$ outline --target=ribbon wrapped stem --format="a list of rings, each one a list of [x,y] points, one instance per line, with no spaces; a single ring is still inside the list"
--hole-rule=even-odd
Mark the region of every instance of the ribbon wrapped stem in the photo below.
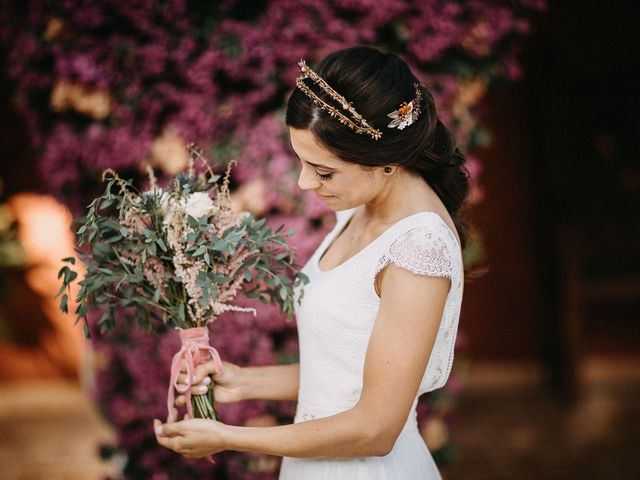
[[[213,380],[206,394],[196,395],[191,395],[191,383],[197,366],[207,362],[213,359],[216,372],[222,372],[223,366],[219,354],[209,343],[208,328],[203,327],[180,330],[181,348],[174,356],[172,361],[170,382],[167,402],[169,423],[177,421],[175,410],[175,391],[185,396],[187,412],[191,418],[217,419],[213,397]],[[189,382],[185,384],[178,383],[178,377],[183,368],[186,372]]]

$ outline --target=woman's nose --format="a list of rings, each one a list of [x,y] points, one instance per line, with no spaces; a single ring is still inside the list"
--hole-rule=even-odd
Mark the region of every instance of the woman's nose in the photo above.
[[[299,188],[303,190],[307,190],[314,189],[319,187],[320,183],[312,171],[308,168],[303,166],[300,172],[298,180],[298,184]]]

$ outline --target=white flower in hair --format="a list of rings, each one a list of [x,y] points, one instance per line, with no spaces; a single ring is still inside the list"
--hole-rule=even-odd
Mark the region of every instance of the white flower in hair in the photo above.
[[[397,110],[386,115],[393,120],[388,124],[388,128],[397,128],[401,130],[415,122],[419,117],[421,112],[420,105],[422,94],[419,83],[414,85],[416,96],[410,103],[402,102]]]
[[[388,117],[393,119],[388,125],[389,128],[397,128],[401,130],[410,125],[416,121],[419,115],[419,111],[413,108],[413,102],[408,104],[403,102],[398,110],[388,114]]]

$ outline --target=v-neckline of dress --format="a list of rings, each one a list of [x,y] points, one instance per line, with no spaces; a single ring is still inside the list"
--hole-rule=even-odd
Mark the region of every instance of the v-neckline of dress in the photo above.
[[[429,210],[419,211],[402,218],[398,220],[385,229],[382,233],[358,251],[337,265],[327,270],[322,270],[320,266],[320,262],[322,258],[332,246],[337,238],[344,232],[350,223],[354,213],[355,209],[353,209],[341,228],[335,234],[331,236],[326,247],[319,251],[314,263],[314,265],[317,271],[323,274],[331,273],[350,263],[356,258],[362,255],[374,245],[379,240],[398,225],[407,220],[421,214],[428,214],[436,216],[446,227],[450,232],[453,235],[450,228],[443,219],[437,212]]]

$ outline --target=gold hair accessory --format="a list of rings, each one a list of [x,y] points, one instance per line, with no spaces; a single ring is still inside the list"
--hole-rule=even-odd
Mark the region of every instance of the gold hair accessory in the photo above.
[[[420,104],[422,97],[421,89],[419,84],[415,83],[414,85],[416,93],[416,97],[409,103],[403,102],[397,110],[387,115],[388,117],[393,119],[388,125],[389,128],[398,128],[398,130],[402,130],[406,127],[414,123],[418,118],[420,114]]]
[[[368,134],[376,141],[382,137],[382,132],[370,126],[367,122],[344,97],[339,94],[311,69],[303,59],[298,62],[301,69],[301,74],[297,77],[296,82],[297,87],[304,93],[319,107],[325,110],[331,116],[335,118],[341,123],[347,126],[358,134]],[[316,84],[332,98],[341,105],[343,109],[350,113],[351,117],[350,119],[336,108],[328,104],[315,94],[304,82],[307,77]]]

